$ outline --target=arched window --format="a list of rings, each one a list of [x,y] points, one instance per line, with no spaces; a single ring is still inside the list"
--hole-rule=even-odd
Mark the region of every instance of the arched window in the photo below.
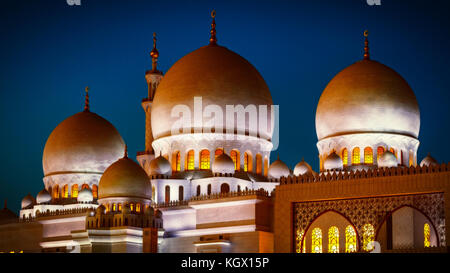
[[[212,189],[212,188],[211,184],[208,184],[207,189],[207,194],[210,195],[211,195]]]
[[[379,158],[385,151],[384,147],[380,146],[378,147],[377,148],[377,161]]]
[[[306,246],[304,242],[303,243],[303,249],[302,247],[302,243],[304,234],[304,230],[297,229],[297,243],[296,252],[299,253],[306,253]]]
[[[182,201],[184,198],[184,188],[183,186],[179,186],[179,201]]]
[[[425,223],[424,226],[424,247],[430,247],[430,225],[427,223]]]
[[[365,224],[363,227],[363,248],[365,251],[369,251],[373,250],[374,246],[373,241],[374,243],[374,229],[372,225],[370,224]]]
[[[223,148],[219,148],[215,150],[215,157],[216,157],[224,153],[224,149]]]
[[[236,150],[232,150],[230,153],[230,157],[231,157],[233,161],[235,166],[235,170],[239,170],[240,166],[239,157],[239,152]]]
[[[412,151],[410,149],[409,154],[409,166],[413,166],[414,162],[414,160],[413,156],[414,156]]]
[[[320,228],[314,228],[312,231],[312,245],[311,252],[314,253],[322,253],[322,232]]]
[[[210,167],[210,152],[207,150],[202,150],[200,153],[200,169],[205,170],[209,169]]]
[[[89,185],[87,184],[83,184],[81,188],[84,189],[89,189]]]
[[[72,198],[76,198],[78,195],[78,185],[76,184],[75,183],[72,187],[71,192],[71,196]]]
[[[264,176],[267,176],[268,174],[268,166],[269,168],[268,158],[266,155],[264,158]]]
[[[122,204],[120,203],[118,203],[118,211],[121,212],[122,210]]]
[[[199,184],[197,187],[197,190],[196,195],[199,196],[200,196],[201,192],[201,188]]]
[[[333,226],[329,228],[328,233],[328,252],[331,253],[339,253],[339,231],[337,227],[335,226]]]
[[[262,158],[261,154],[257,154],[256,157],[256,173],[258,174],[262,174]]]
[[[113,203],[112,207],[112,211],[116,211],[117,208],[115,203]]]
[[[360,151],[359,147],[355,147],[353,150],[352,155],[352,165],[355,165],[360,164]]]
[[[134,208],[134,203],[130,203],[130,211],[134,211],[135,207]]]
[[[173,154],[172,161],[173,162],[172,167],[173,171],[178,172],[181,170],[180,161],[181,159],[181,155],[179,151],[177,151]]]
[[[195,166],[195,159],[194,150],[190,150],[187,154],[186,159],[186,166],[185,166],[187,170],[194,170]]]
[[[344,148],[342,151],[341,157],[343,162],[343,165],[346,166],[348,165],[348,152],[347,148]]]
[[[59,186],[57,185],[55,185],[53,189],[53,198],[58,199],[59,197]]]
[[[346,248],[345,252],[348,253],[352,252],[356,252],[356,232],[352,226],[350,225],[348,225],[345,230],[346,242]]]
[[[364,150],[364,163],[367,164],[373,164],[373,151],[371,147],[366,147]]]
[[[167,185],[165,187],[165,203],[169,203],[170,201],[170,187],[171,186]]]
[[[221,186],[221,193],[229,193],[230,189],[229,185],[226,183],[222,183]]]
[[[66,185],[68,184],[64,185],[63,190],[63,198],[68,198],[68,191],[69,193],[68,189],[68,185]]]
[[[251,155],[247,152],[245,152],[244,155],[244,171],[247,172],[251,172],[252,170],[252,159]]]
[[[397,159],[397,155],[395,149],[391,147],[390,150],[391,154],[392,152]]]
[[[140,212],[141,211],[141,207],[140,203],[137,203],[136,206],[136,212]]]
[[[97,185],[93,185],[92,188],[92,190],[93,198],[96,199],[98,198],[98,187]]]

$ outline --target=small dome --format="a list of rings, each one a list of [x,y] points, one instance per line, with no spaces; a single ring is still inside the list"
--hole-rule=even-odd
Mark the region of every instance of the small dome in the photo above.
[[[378,159],[377,162],[378,167],[387,167],[385,168],[393,167],[397,167],[398,165],[397,159],[393,153],[389,151],[385,151]]]
[[[111,197],[133,197],[138,198],[151,199],[152,192],[150,180],[145,171],[137,163],[125,156],[114,163],[106,169],[99,182],[99,199]]]
[[[161,155],[157,157],[150,162],[150,175],[171,175],[172,170],[170,162],[164,157]]]
[[[29,194],[27,195],[22,199],[21,208],[24,209],[36,204],[36,201],[33,196],[30,195],[32,194]]]
[[[50,194],[45,188],[39,192],[36,198],[37,203],[40,204],[47,203],[51,202],[52,199]]]
[[[235,172],[235,166],[234,162],[230,156],[224,153],[223,153],[216,157],[215,158],[212,167],[212,171],[213,173],[230,174],[234,174]]]
[[[420,165],[421,167],[426,166],[436,166],[440,164],[429,154],[420,162]]]
[[[313,171],[311,167],[308,163],[303,160],[297,164],[294,169],[293,174],[296,176],[302,175],[308,173],[313,173]]]
[[[342,170],[343,168],[343,163],[341,158],[338,156],[334,150],[325,160],[324,163],[324,169],[327,170]]]
[[[268,177],[278,179],[284,176],[284,177],[288,177],[290,174],[290,170],[286,164],[278,158],[278,159],[273,162],[270,166],[268,170]]]
[[[78,194],[77,201],[80,202],[92,202],[93,200],[93,195],[91,189],[87,188],[83,188]]]

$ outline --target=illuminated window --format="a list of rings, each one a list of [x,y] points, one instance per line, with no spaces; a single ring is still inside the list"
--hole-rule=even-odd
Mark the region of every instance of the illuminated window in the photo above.
[[[360,151],[359,147],[357,147],[353,149],[352,156],[352,165],[355,165],[360,164]]]
[[[244,154],[244,171],[249,172],[253,171],[252,170],[252,158],[250,154],[246,152]]]
[[[312,231],[312,245],[311,252],[314,253],[322,253],[322,232],[320,228],[314,228]]]
[[[136,206],[136,212],[140,212],[141,211],[141,207],[140,203],[137,203]]]
[[[134,207],[135,208],[133,203],[130,203],[130,210],[133,211],[134,211]]]
[[[268,169],[269,165],[267,156],[265,156],[264,161],[264,176],[267,176],[268,174]]]
[[[370,224],[365,224],[363,227],[363,248],[365,251],[369,251],[373,250],[374,246],[374,229],[372,225]]]
[[[186,169],[189,170],[194,170],[195,166],[194,164],[195,164],[194,158],[195,154],[194,156],[194,150],[190,150],[187,154],[186,161]]]
[[[262,156],[259,154],[257,154],[256,157],[256,173],[258,174],[262,174]]]
[[[379,158],[385,151],[384,147],[380,146],[377,148],[377,161]]]
[[[183,186],[179,186],[179,201],[182,201],[184,198],[184,188]]]
[[[76,184],[72,186],[71,193],[71,197],[76,198],[78,195],[78,185]]]
[[[303,242],[304,230],[297,229],[297,243],[296,252],[299,253],[306,253],[306,244]],[[303,243],[303,248],[302,246]]]
[[[180,162],[181,158],[181,155],[179,151],[175,152],[173,156],[173,160],[172,163],[173,161],[172,167],[173,171],[178,172],[181,170]]]
[[[122,205],[120,202],[118,205],[118,211],[121,212],[122,210]]]
[[[428,223],[425,223],[424,226],[424,247],[430,247],[430,227]]]
[[[224,152],[223,148],[219,148],[215,150],[215,157],[216,157],[224,153]]]
[[[413,166],[414,162],[413,157],[413,153],[410,149],[409,154],[409,166]]]
[[[83,184],[81,188],[84,189],[89,189],[89,185],[87,184]]]
[[[345,232],[346,244],[346,248],[345,252],[348,253],[352,252],[356,252],[356,232],[352,226],[350,224],[348,227],[347,225]]]
[[[66,184],[63,188],[63,198],[68,198],[68,185]]]
[[[235,170],[239,170],[240,166],[239,157],[239,152],[235,150],[232,150],[230,153],[230,157],[231,157],[233,161],[235,166]]]
[[[210,167],[210,152],[207,150],[202,150],[200,153],[200,169],[205,170],[209,169]]]
[[[165,187],[165,203],[169,203],[170,201],[170,187],[171,186],[167,185]]]
[[[94,198],[98,198],[98,187],[97,185],[93,185],[92,188],[93,199]]]
[[[116,211],[117,207],[116,209],[116,204],[114,203],[113,202],[112,211]]]
[[[337,227],[335,226],[333,226],[329,228],[328,233],[328,252],[331,253],[339,253],[339,231]]]
[[[390,148],[390,152],[394,154],[395,157],[397,157],[396,153],[394,148]]]
[[[347,166],[348,164],[348,152],[347,148],[345,148],[342,150],[342,154],[341,156],[343,163],[344,166]]]
[[[229,185],[227,183],[223,183],[222,185],[221,183],[221,193],[229,193],[230,189]]]
[[[364,150],[364,163],[367,164],[373,164],[373,151],[371,147],[366,147]]]

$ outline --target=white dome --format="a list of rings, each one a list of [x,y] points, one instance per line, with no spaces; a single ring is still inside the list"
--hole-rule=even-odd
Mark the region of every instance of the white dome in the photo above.
[[[335,151],[334,151],[325,159],[324,164],[324,169],[327,170],[342,170],[343,168],[343,163],[341,158],[337,155]]]
[[[52,199],[50,194],[45,188],[39,192],[36,198],[36,200],[38,204],[49,203],[51,200]]]
[[[171,175],[172,171],[171,165],[169,161],[161,155],[157,157],[150,162],[150,175]]]
[[[92,202],[93,200],[93,196],[92,191],[88,188],[83,188],[78,194],[77,201],[80,202]]]
[[[290,174],[290,170],[286,164],[278,158],[278,159],[271,164],[268,170],[268,177],[278,179],[284,176],[284,177],[288,177]]]
[[[297,164],[294,169],[293,174],[296,176],[302,175],[308,173],[313,173],[313,171],[311,167],[308,163],[303,160]]]
[[[235,166],[234,162],[230,156],[224,153],[221,154],[215,158],[212,167],[212,172],[215,173],[230,174],[234,174],[235,172]]]
[[[27,195],[22,199],[21,208],[24,209],[29,207],[35,204],[36,204],[36,202],[33,196],[30,195],[32,194],[29,194]]]
[[[429,153],[420,163],[420,165],[421,167],[426,166],[435,166],[440,164],[432,157],[431,156]]]
[[[386,168],[393,167],[397,167],[398,165],[397,159],[393,153],[389,151],[386,151],[378,158],[377,163],[378,167],[388,167]]]

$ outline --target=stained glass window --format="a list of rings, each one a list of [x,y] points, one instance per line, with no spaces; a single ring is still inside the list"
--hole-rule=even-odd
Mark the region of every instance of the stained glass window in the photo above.
[[[370,224],[365,224],[363,227],[363,248],[365,251],[369,251],[373,250],[374,246],[373,241],[374,243],[374,229],[372,225]]]
[[[112,211],[116,211],[116,205],[114,202],[112,206]]]
[[[302,247],[302,243],[304,234],[304,230],[297,229],[297,239],[296,237],[297,243],[296,252],[298,253],[303,252],[301,253],[306,253],[306,245],[304,241],[303,244],[303,249]]]
[[[367,164],[373,164],[373,151],[371,147],[366,147],[364,150],[364,163]]]
[[[93,185],[92,188],[93,199],[94,197],[95,199],[98,198],[98,187],[97,185]]]
[[[141,207],[140,203],[137,203],[136,206],[136,212],[140,212],[141,211]]]
[[[210,168],[210,152],[207,150],[202,150],[200,154],[200,169],[205,170]]]
[[[233,149],[230,153],[230,157],[231,157],[233,161],[235,166],[235,170],[239,170],[239,156],[238,151],[234,150]]]
[[[68,198],[68,185],[66,184],[63,188],[63,198]]]
[[[384,147],[380,146],[377,148],[377,161],[379,158],[385,151]]]
[[[428,223],[425,223],[424,226],[424,247],[430,247],[430,227]]]
[[[118,211],[121,212],[122,210],[122,205],[120,202],[118,205]]]
[[[195,167],[194,162],[194,150],[190,150],[187,154],[186,161],[186,169],[189,170],[194,170]]]
[[[223,148],[220,148],[216,149],[215,153],[215,157],[216,157],[224,153],[224,152]]]
[[[174,161],[173,167],[173,171],[179,172],[181,169],[180,163],[181,157],[181,155],[179,151],[178,151],[174,154],[173,159],[173,163]]]
[[[262,156],[259,154],[257,154],[256,157],[256,173],[258,174],[262,174]]]
[[[342,152],[342,156],[340,157],[342,157],[343,165],[346,166],[348,165],[348,152],[347,148],[344,148]]]
[[[133,211],[134,211],[134,204],[132,203],[130,203],[130,210]]]
[[[322,253],[322,232],[320,228],[314,228],[312,231],[312,247],[311,249],[312,253]]]
[[[329,228],[328,233],[328,252],[331,253],[339,253],[339,231],[337,227],[335,226],[333,226]]]
[[[76,198],[78,195],[78,185],[76,184],[72,186],[72,190],[71,197]]]
[[[353,149],[352,156],[352,164],[355,165],[360,164],[360,151],[359,147],[357,147]]]
[[[249,171],[249,156],[247,152],[244,155],[244,171],[247,172]]]
[[[356,252],[356,232],[354,228],[350,225],[348,226],[347,226],[345,231],[346,241],[346,253],[355,252]]]

